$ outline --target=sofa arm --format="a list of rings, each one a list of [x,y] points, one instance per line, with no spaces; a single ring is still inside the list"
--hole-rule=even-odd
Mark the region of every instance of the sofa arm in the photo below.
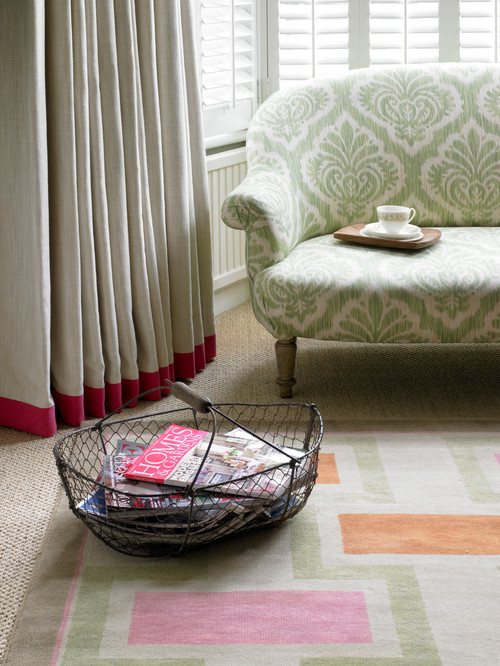
[[[265,169],[257,169],[251,171],[237,188],[224,200],[221,211],[221,218],[227,226],[244,231],[247,235],[247,269],[251,277],[261,270],[280,261],[288,255],[298,241],[301,232],[296,203],[289,183],[284,175]]]

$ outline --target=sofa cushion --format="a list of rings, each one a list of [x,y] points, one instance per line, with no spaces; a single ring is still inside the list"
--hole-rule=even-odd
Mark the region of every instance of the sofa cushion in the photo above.
[[[346,243],[327,234],[300,243],[282,261],[263,270],[253,278],[253,304],[257,318],[276,337],[298,336],[319,339],[358,342],[401,343],[453,343],[500,342],[500,228],[463,227],[459,228],[441,228],[442,237],[435,245],[419,251],[380,248]]]

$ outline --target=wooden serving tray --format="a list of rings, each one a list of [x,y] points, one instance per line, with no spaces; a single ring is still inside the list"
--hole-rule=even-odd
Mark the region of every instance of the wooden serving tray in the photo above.
[[[441,238],[441,230],[430,228],[421,228],[423,237],[417,240],[401,240],[387,239],[363,236],[359,232],[367,225],[363,224],[356,224],[341,229],[333,233],[334,238],[339,240],[381,247],[395,248],[411,250],[423,249],[436,243]]]

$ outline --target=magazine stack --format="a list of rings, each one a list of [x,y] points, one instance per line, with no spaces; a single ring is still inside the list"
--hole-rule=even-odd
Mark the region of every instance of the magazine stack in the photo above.
[[[294,404],[266,405],[213,405],[209,403],[206,414],[198,414],[192,409],[172,410],[137,419],[103,420],[92,426],[63,437],[56,445],[54,453],[72,511],[106,544],[124,553],[145,557],[179,554],[236,533],[276,525],[302,509],[314,485],[317,473],[318,452],[322,434],[322,419],[314,405]]]

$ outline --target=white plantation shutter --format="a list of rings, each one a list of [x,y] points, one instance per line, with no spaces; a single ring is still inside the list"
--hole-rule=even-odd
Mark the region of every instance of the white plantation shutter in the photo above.
[[[439,0],[370,0],[370,65],[413,64],[439,61]]]
[[[481,61],[492,62],[500,60],[500,0],[279,0],[279,78],[280,88],[311,77],[333,74],[336,70],[368,66],[456,61]]]
[[[256,107],[257,99],[256,32],[256,0],[201,0],[199,6],[200,48],[202,97],[206,136],[224,135],[245,129]]]
[[[371,0],[369,4],[370,18],[370,64],[381,65],[403,63],[406,55],[405,8],[406,3],[402,0]]]
[[[460,0],[460,59],[464,62],[498,62],[499,58],[498,47],[498,35],[500,2],[496,0]]]
[[[345,0],[279,0],[279,66],[281,87],[300,80],[327,75],[336,71],[348,69],[349,60],[349,2]]]
[[[280,88],[307,78],[326,76],[341,70],[363,66],[408,63],[438,62],[440,58],[439,28],[440,20],[440,0],[279,0],[279,70]]]
[[[203,98],[206,136],[237,132],[245,129],[257,106],[257,91],[261,89],[263,98],[270,92],[310,78],[326,76],[353,68],[407,63],[412,64],[455,61],[472,62],[500,62],[500,0],[196,0],[199,8]],[[263,72],[258,72],[257,51]]]

